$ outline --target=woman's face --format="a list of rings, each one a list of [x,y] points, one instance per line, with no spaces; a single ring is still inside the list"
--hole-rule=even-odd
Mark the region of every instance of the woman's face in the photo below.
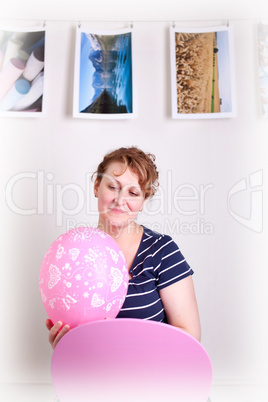
[[[145,199],[144,194],[139,184],[139,177],[128,167],[124,173],[125,165],[120,162],[111,162],[108,166],[100,182],[96,181],[94,188],[95,194],[98,198],[99,221],[99,225],[106,229],[111,226],[114,226],[118,228],[123,228],[133,223],[138,213],[142,207]]]

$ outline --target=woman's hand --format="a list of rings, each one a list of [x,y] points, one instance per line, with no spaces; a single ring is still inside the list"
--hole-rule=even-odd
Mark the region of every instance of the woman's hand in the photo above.
[[[57,344],[60,340],[70,329],[71,328],[67,325],[66,325],[62,327],[62,323],[63,322],[59,321],[54,325],[50,319],[46,319],[46,326],[49,331],[49,342],[54,350]]]

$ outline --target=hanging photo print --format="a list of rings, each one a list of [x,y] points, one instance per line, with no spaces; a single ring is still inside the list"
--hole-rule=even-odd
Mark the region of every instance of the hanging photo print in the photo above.
[[[235,92],[233,49],[233,40],[231,27],[223,26],[211,28],[196,28],[190,29],[171,27],[170,32],[171,55],[172,115],[173,119],[227,118],[225,117],[235,117],[236,113]]]
[[[260,23],[258,27],[258,35],[259,47],[258,45],[259,53],[259,70],[260,88],[261,94],[262,112],[264,117],[267,118],[268,116],[268,25]]]
[[[45,29],[39,27],[23,29],[19,28],[0,28],[0,115],[15,116],[30,116],[37,117],[44,113],[44,88],[45,46]]]
[[[133,82],[134,73],[133,64],[133,34],[131,29],[120,30],[109,32],[94,32],[83,29],[77,27],[75,62],[74,91],[73,108],[73,116],[81,118],[114,119],[131,118],[135,117],[136,111],[136,100]]]

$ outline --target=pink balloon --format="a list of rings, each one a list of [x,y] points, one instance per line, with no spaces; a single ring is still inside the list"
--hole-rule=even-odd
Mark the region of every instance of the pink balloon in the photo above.
[[[55,240],[48,250],[42,262],[40,271],[39,284],[42,301],[46,311],[53,323],[61,321],[72,328],[84,323],[107,318],[115,318],[123,305],[126,296],[128,285],[128,270],[124,255],[114,240],[107,234],[100,230],[86,227],[72,229]]]

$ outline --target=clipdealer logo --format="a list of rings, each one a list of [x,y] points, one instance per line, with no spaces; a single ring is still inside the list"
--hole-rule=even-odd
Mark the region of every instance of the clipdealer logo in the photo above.
[[[55,215],[56,226],[63,226],[65,218],[71,217],[66,222],[69,229],[82,224],[77,222],[73,217],[83,212],[88,216],[98,216],[98,211],[93,193],[93,184],[91,180],[91,173],[86,174],[84,187],[74,183],[61,184],[55,182],[55,175],[50,172],[39,171],[35,172],[20,172],[11,177],[6,184],[6,204],[11,211],[19,215],[29,216],[34,215]],[[205,220],[208,198],[214,186],[213,184],[201,184],[197,186],[189,183],[185,183],[175,187],[171,171],[167,171],[166,186],[160,186],[158,192],[150,202],[145,204],[142,216],[151,217],[167,216],[164,221],[165,226],[163,229],[157,219],[153,224],[155,230],[184,234],[214,234],[214,224]],[[257,233],[263,232],[263,171],[259,170],[241,179],[230,188],[227,195],[227,209],[232,218],[245,227]],[[19,197],[19,190],[25,193],[25,187],[29,189],[29,185],[32,189],[26,202],[26,207]],[[92,224],[83,222],[83,226]],[[151,218],[147,225],[151,225]],[[237,208],[238,198],[240,202]],[[188,218],[183,220],[183,216]]]
[[[250,174],[248,178],[243,178],[236,183],[232,186],[228,193],[228,197],[227,202],[228,206],[228,210],[230,214],[238,223],[251,230],[257,233],[262,232],[263,228],[263,170],[259,170],[251,174]],[[238,211],[234,211],[233,202],[238,195],[243,196],[243,201],[249,200],[248,207],[247,216]]]
[[[68,230],[78,226],[93,226],[87,222],[77,222],[75,218],[81,213],[85,216],[97,218],[98,210],[93,188],[94,184],[91,179],[92,173],[86,173],[84,186],[74,183],[61,184],[56,182],[54,173],[49,172],[37,171],[35,172],[20,172],[11,177],[6,184],[6,204],[11,211],[19,215],[29,216],[36,215],[55,215],[55,222],[58,227],[62,226],[66,223]],[[172,171],[167,171],[165,185],[160,185],[157,193],[150,202],[145,203],[142,214],[144,219],[148,221],[147,226],[153,226],[154,230],[172,232],[172,234],[214,234],[213,223],[206,220],[207,203],[214,185],[210,183],[196,185],[189,183],[175,185]],[[25,188],[30,189],[28,198],[21,198],[19,194],[25,194]]]

